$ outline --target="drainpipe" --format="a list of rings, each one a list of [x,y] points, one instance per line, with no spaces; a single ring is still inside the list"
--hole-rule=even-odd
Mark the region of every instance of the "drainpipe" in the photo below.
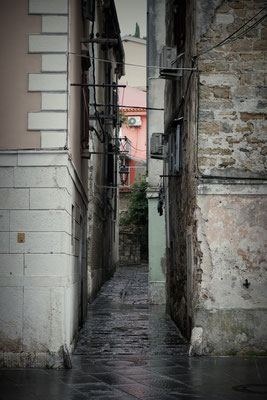
[[[147,119],[146,140],[146,174],[148,178],[149,162],[149,154],[150,150],[149,135],[149,110],[147,110]],[[149,14],[149,5],[150,1],[148,0],[147,1],[147,27],[146,34],[147,38],[146,55],[146,63],[148,67],[149,61],[149,48],[150,44],[149,35],[150,31]],[[146,96],[147,104],[147,108],[149,108],[149,69],[150,68],[146,67],[146,86],[147,92]]]
[[[119,107],[116,107],[116,118],[115,137],[115,148],[116,150],[114,158],[115,158],[114,163],[115,161],[114,172],[114,178],[115,176],[114,183],[114,222],[117,218],[117,210],[118,204],[117,206],[118,198],[118,187],[117,189],[118,181],[118,176],[117,178],[118,172],[118,161],[117,148],[119,132]],[[116,73],[116,89],[115,87],[116,95],[115,97],[117,102],[118,100],[118,76]]]
[[[104,187],[104,217],[106,220],[108,212],[107,208],[108,204],[107,199],[107,191],[108,191],[107,187],[108,166],[108,141],[107,122],[108,122],[105,118],[104,123],[104,134],[105,132],[104,141]],[[110,88],[106,86],[104,90],[105,90],[105,101],[104,99],[105,107],[105,115],[109,115],[110,110],[109,103],[109,92]],[[109,84],[109,64],[105,62],[104,66],[105,84]],[[108,53],[107,48],[105,48],[104,53],[104,58],[108,60]]]

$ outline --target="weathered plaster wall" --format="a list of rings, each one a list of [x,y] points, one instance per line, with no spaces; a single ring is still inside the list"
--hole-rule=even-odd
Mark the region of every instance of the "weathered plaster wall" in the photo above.
[[[174,134],[175,128],[171,123],[176,118],[183,117],[181,148],[182,165],[181,174],[168,179],[167,207],[169,211],[169,241],[167,272],[167,309],[184,334],[189,338],[192,330],[192,354],[228,354],[266,351],[265,317],[267,304],[266,294],[266,196],[265,181],[261,180],[266,174],[266,157],[265,153],[266,129],[265,115],[266,102],[264,84],[266,65],[266,38],[266,24],[264,20],[246,37],[202,55],[196,60],[199,71],[199,85],[197,81],[197,73],[184,72],[181,80],[167,82],[165,94],[165,133]],[[208,9],[206,1],[179,2],[174,0],[167,2],[167,17],[166,21],[167,43],[185,52],[185,66],[190,67],[193,56],[199,52],[208,49],[226,37],[259,11],[265,5],[260,1],[210,1]],[[243,179],[230,181],[227,177]],[[183,20],[183,5],[185,9],[185,16]]]
[[[197,150],[198,171],[202,177],[225,178],[220,180],[199,180],[196,209],[197,227],[197,241],[193,249],[195,259],[192,275],[191,295],[189,299],[189,308],[192,318],[192,326],[200,330],[201,338],[197,345],[193,329],[192,352],[199,354],[241,354],[267,352],[267,339],[265,330],[267,301],[266,292],[267,279],[266,272],[266,181],[262,180],[266,175],[266,90],[264,86],[266,71],[266,19],[244,36],[232,42],[201,55],[198,59],[199,81],[198,93]],[[231,34],[257,13],[261,16],[260,10],[265,6],[263,1],[235,1],[213,2],[212,16],[205,20],[205,30],[197,26],[196,30],[199,35],[198,52],[205,51]],[[235,178],[230,185],[226,177]]]
[[[200,194],[197,201],[198,205],[197,213],[198,223],[198,238],[202,255],[200,265],[202,275],[198,282],[199,288],[194,295],[193,304],[195,315],[194,319],[195,325],[203,327],[203,352],[228,354],[235,353],[245,353],[252,350],[260,352],[267,350],[267,337],[265,328],[267,321],[266,313],[267,303],[267,263],[266,259],[267,235],[266,209],[267,205],[266,190],[256,190],[253,195],[247,186],[242,186],[227,187],[230,193],[216,194],[211,188],[207,194]]]

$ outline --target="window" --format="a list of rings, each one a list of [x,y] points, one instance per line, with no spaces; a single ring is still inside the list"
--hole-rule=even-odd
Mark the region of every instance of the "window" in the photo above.
[[[176,131],[172,133],[169,135],[168,146],[168,158],[169,170],[169,174],[179,174],[181,171],[181,126],[180,124],[176,126]]]

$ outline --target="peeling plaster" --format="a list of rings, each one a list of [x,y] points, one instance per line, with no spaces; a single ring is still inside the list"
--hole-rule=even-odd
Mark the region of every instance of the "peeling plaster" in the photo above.
[[[263,197],[225,196],[198,196],[198,235],[203,256],[202,267],[203,271],[202,282],[200,288],[200,301],[205,309],[220,309],[251,308],[266,305],[267,281],[266,266],[267,243],[266,218],[267,199]],[[244,284],[247,279],[250,285],[247,289]]]
[[[206,283],[210,282],[210,278],[213,270],[214,269],[211,250],[209,243],[207,239],[206,230],[207,228],[206,223],[208,222],[209,200],[208,198],[206,203],[198,206],[196,216],[198,222],[197,229],[197,235],[201,250],[202,256],[201,264],[200,265],[203,271],[202,276],[202,283],[207,282]],[[201,199],[200,202],[201,204]]]
[[[22,351],[23,345],[21,338],[13,339],[12,339],[6,335],[3,331],[0,331],[0,351],[3,352],[7,351],[8,350],[10,352],[20,353]]]
[[[195,320],[198,327],[202,326],[203,328],[202,354],[225,355],[244,355],[248,354],[252,351],[254,352],[263,353],[267,351],[266,318],[266,311],[259,309],[248,310],[246,309],[237,309],[229,310],[225,309],[219,310],[208,310],[202,309],[197,311]]]

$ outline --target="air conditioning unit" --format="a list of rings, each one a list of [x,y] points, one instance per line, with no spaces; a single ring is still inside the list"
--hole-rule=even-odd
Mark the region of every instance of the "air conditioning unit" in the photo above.
[[[162,134],[160,133],[153,133],[150,140],[150,151],[151,155],[163,155],[162,137]]]
[[[163,135],[163,133],[153,133],[150,140],[150,157],[152,158],[165,160],[167,156],[166,151],[167,150],[165,144],[164,146],[162,141]]]
[[[128,117],[128,125],[131,126],[141,126],[141,117],[139,116],[135,116],[133,117]]]
[[[175,46],[163,46],[160,56],[160,77],[168,79],[176,79],[181,77],[182,75],[182,70],[177,68],[182,68],[183,66],[183,54],[177,56],[177,50]]]

